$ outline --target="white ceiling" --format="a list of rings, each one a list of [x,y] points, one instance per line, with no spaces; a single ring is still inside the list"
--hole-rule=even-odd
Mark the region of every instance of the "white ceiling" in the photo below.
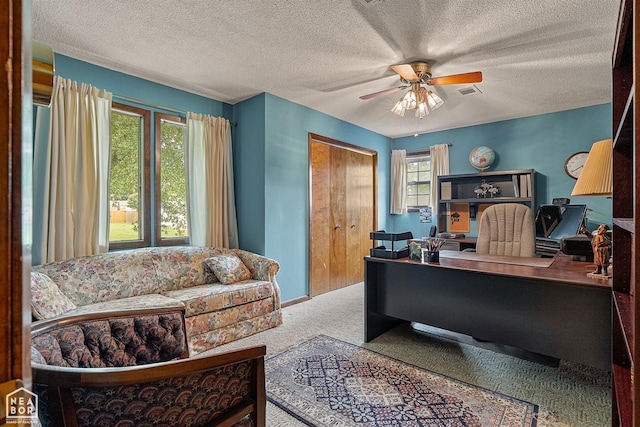
[[[606,103],[611,100],[611,56],[620,0],[166,0],[32,0],[33,38],[50,44],[57,53],[232,104],[264,91],[392,138]],[[432,89],[444,99],[445,105],[420,121],[409,112],[400,118],[389,111],[403,91],[364,101],[359,96],[400,85],[399,78],[388,66],[422,58],[432,64],[433,77],[482,70],[483,82],[475,85],[482,93],[463,96],[458,90],[470,85],[437,86]]]

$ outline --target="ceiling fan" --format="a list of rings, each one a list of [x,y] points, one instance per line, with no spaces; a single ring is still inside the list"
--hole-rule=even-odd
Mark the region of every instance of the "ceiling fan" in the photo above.
[[[392,93],[403,90],[410,87],[411,89],[394,107],[391,111],[398,115],[403,116],[406,110],[416,109],[416,117],[422,118],[428,114],[428,110],[427,106],[432,110],[440,107],[444,101],[431,91],[421,85],[439,86],[444,85],[472,83],[477,83],[482,81],[482,73],[478,71],[474,72],[451,75],[438,77],[432,77],[430,64],[423,61],[416,61],[409,63],[390,66],[400,76],[400,80],[404,85],[365,95],[359,97],[365,100]]]

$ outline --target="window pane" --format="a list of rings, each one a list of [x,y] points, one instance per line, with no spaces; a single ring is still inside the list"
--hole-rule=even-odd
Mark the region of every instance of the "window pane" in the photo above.
[[[421,196],[417,196],[417,205],[415,206],[428,206],[430,203],[430,199],[429,195],[419,195]]]
[[[412,207],[421,207],[430,205],[430,193],[431,189],[430,180],[430,176],[431,164],[430,157],[425,157],[423,156],[419,158],[415,157],[411,160],[407,159],[407,206]]]
[[[418,171],[418,162],[407,162],[406,167],[407,165],[407,172],[409,173]]]
[[[139,196],[142,192],[142,172],[141,168],[142,160],[143,135],[144,121],[140,115],[121,112],[113,110],[111,118],[111,156],[110,191],[110,242],[134,241],[143,239],[142,231],[144,227],[142,209]]]
[[[161,238],[175,238],[187,237],[186,185],[184,154],[183,148],[185,129],[183,124],[169,122],[162,120],[160,128],[160,190]]]
[[[413,182],[418,181],[419,172],[408,172],[407,175],[407,182]]]
[[[430,170],[421,170],[418,175],[418,181],[430,181]]]

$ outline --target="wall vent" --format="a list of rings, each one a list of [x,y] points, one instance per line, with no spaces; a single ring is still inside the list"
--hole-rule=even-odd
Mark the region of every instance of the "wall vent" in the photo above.
[[[469,86],[459,89],[459,92],[463,95],[471,95],[479,93],[483,93],[478,89],[478,87],[474,85],[470,86]]]

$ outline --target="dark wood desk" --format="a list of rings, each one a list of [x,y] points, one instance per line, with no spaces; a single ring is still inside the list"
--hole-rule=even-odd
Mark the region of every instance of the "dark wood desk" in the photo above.
[[[555,358],[574,361],[610,371],[611,335],[611,288],[608,280],[588,278],[587,273],[593,270],[593,264],[571,260],[569,256],[558,253],[549,267],[536,267],[440,257],[440,264],[425,264],[405,258],[396,260],[365,257],[365,341],[369,341],[403,321],[416,322]]]

